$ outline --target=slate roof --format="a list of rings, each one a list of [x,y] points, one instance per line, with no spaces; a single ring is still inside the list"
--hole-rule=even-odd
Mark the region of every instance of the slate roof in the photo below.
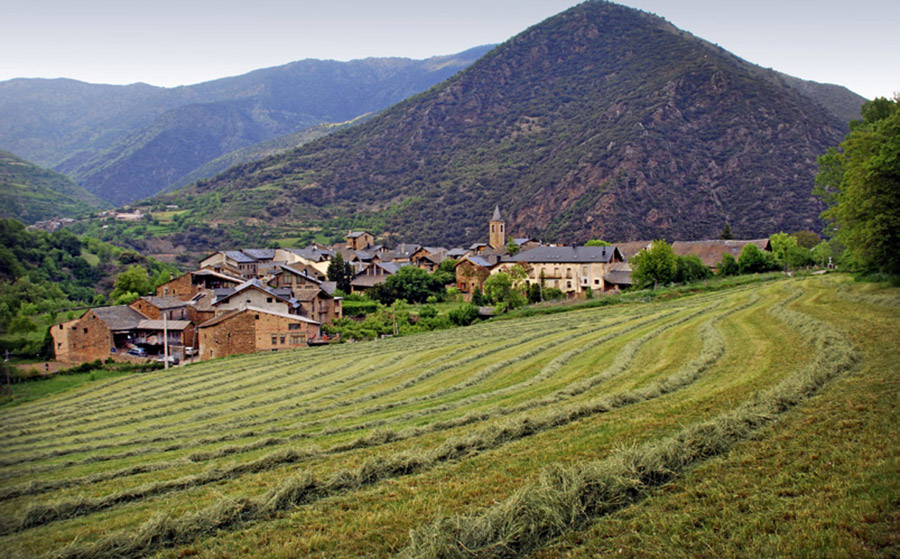
[[[217,298],[214,304],[218,304],[248,289],[257,289],[280,299],[289,304],[293,304],[289,299],[276,293],[270,288],[266,286],[258,279],[254,278],[249,280],[238,286],[230,293],[224,297],[217,297]]]
[[[348,234],[347,238],[357,238],[366,234],[368,233],[366,231],[362,231],[352,232],[352,231]]]
[[[469,261],[476,265],[481,267],[490,268],[496,265],[500,261],[500,257],[496,255],[476,256],[472,255],[464,258],[463,260]]]
[[[189,301],[184,301],[176,297],[166,296],[146,296],[142,297],[159,309],[168,309],[185,307],[189,305]]]
[[[555,247],[538,247],[504,259],[508,262],[575,263],[606,263],[612,261],[617,257],[621,259],[621,255],[615,247],[574,247],[559,246]]]
[[[214,270],[203,268],[189,273],[193,276],[211,276],[227,281],[233,282],[236,284],[241,284],[244,280],[230,275],[214,271]]]
[[[617,285],[629,286],[633,284],[631,273],[632,271],[630,265],[625,262],[614,263],[610,270],[604,277],[604,282]]]
[[[258,261],[261,260],[273,260],[275,255],[275,249],[243,249],[242,252],[246,255]]]
[[[491,221],[502,221],[501,214],[500,215],[499,205],[495,205],[495,207]]]
[[[334,256],[335,252],[327,249],[320,249],[314,246],[298,249],[285,249],[288,251],[306,260],[314,262],[320,262],[325,261]]]
[[[308,273],[306,270],[299,270],[289,265],[281,264],[280,266],[282,269],[292,273],[297,276],[307,279],[312,282],[317,284],[321,284],[322,282]]]
[[[319,325],[320,323],[303,316],[284,313],[250,306],[243,309],[239,309],[228,312],[213,318],[199,325],[198,328],[205,328],[217,325],[241,314],[247,312],[268,314],[300,322]]]
[[[122,331],[135,329],[140,321],[148,319],[146,316],[126,305],[119,305],[117,306],[95,308],[91,311],[106,324],[110,331]]]
[[[257,260],[241,251],[224,251],[225,256],[233,260],[238,263],[253,263]]]
[[[152,320],[149,319],[145,320],[141,320],[136,327],[143,330],[163,330],[165,325],[165,329],[178,331],[180,330],[184,330],[192,324],[190,320],[169,320],[165,321],[161,320]]]
[[[614,243],[614,247],[618,248],[623,257],[626,261],[630,260],[634,255],[649,247],[652,241],[646,240],[648,241],[633,241],[621,243]]]
[[[465,249],[457,247],[457,248],[450,249],[447,253],[447,256],[450,258],[458,259],[464,256],[469,252]]]

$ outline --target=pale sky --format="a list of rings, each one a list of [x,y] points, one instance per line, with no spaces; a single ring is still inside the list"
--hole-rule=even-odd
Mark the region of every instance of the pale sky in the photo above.
[[[0,81],[18,77],[65,77],[93,83],[123,84],[141,82],[167,87],[197,83],[308,58],[346,60],[376,56],[419,58],[458,52],[475,46],[500,42],[579,2],[571,0],[344,0],[8,0],[0,13]],[[866,97],[891,96],[900,89],[900,0],[817,1],[769,0],[624,0],[620,3],[658,14],[681,28],[718,45],[751,62],[806,79],[843,85]]]

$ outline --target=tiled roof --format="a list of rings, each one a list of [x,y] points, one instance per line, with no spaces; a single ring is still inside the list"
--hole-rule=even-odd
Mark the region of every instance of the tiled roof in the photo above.
[[[698,256],[703,263],[709,267],[714,267],[719,263],[726,252],[731,254],[737,259],[743,247],[749,244],[756,244],[760,249],[765,250],[770,248],[768,239],[756,239],[752,240],[714,240],[692,241],[677,241],[672,244],[672,248],[676,255],[681,256],[693,255]]]

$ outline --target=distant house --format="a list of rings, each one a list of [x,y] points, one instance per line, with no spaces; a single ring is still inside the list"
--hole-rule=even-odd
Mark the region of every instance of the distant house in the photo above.
[[[209,268],[215,271],[238,275],[245,280],[260,277],[260,267],[275,261],[275,249],[244,249],[236,251],[219,251],[203,259],[200,263],[200,268]]]
[[[610,267],[608,272],[604,275],[605,291],[616,291],[628,288],[633,285],[632,274],[632,270],[630,266],[627,262],[617,262]]]
[[[724,254],[729,253],[737,260],[743,247],[749,244],[756,244],[761,250],[772,251],[768,238],[749,240],[726,240],[676,241],[672,244],[672,248],[676,255],[681,256],[693,255],[699,257],[704,264],[712,269],[716,269]]]
[[[199,354],[203,360],[232,355],[299,348],[308,345],[309,340],[320,337],[320,323],[305,317],[250,306],[243,308],[229,311],[198,326]]]
[[[484,257],[475,255],[464,257],[458,261],[455,267],[456,281],[456,288],[463,294],[466,299],[470,299],[476,289],[483,289],[486,280],[500,261],[500,257],[495,255],[485,256]]]
[[[204,268],[184,274],[157,287],[156,295],[160,297],[176,297],[185,301],[194,298],[202,291],[219,289],[229,287],[233,288],[242,283],[244,279],[225,273],[218,272],[210,268]]]
[[[434,272],[443,260],[447,259],[447,249],[440,247],[420,247],[410,258],[410,263],[418,268],[426,270],[430,273]]]
[[[563,247],[541,246],[504,259],[503,266],[495,269],[507,270],[517,264],[523,265],[528,271],[527,280],[529,284],[543,282],[543,286],[556,288],[571,296],[579,295],[589,288],[595,291],[605,291],[607,287],[604,279],[615,263],[624,261],[617,247]]]
[[[360,231],[354,232],[352,231],[348,233],[346,241],[346,248],[354,250],[362,250],[374,244],[374,236],[366,231]]]
[[[212,304],[216,311],[216,316],[251,306],[286,314],[297,314],[300,305],[288,295],[277,293],[257,279],[251,279],[238,286],[233,290],[217,298]]]
[[[377,261],[363,266],[351,282],[351,288],[353,293],[363,293],[372,289],[373,287],[386,281],[388,277],[396,273],[400,270],[401,265],[393,262],[377,262]]]

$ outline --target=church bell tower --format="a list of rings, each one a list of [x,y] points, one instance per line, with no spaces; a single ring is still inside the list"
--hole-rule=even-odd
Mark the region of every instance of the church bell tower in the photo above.
[[[490,223],[489,244],[490,248],[494,250],[499,250],[506,246],[506,242],[505,223],[501,217],[499,209],[499,206],[496,206]]]

